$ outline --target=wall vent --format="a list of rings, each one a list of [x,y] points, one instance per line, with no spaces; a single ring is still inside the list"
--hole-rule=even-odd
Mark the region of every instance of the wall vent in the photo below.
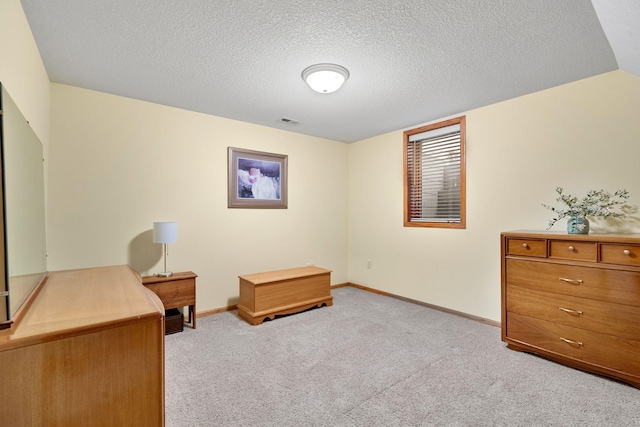
[[[290,118],[283,117],[278,120],[279,122],[291,125],[298,125],[302,123],[298,121]]]

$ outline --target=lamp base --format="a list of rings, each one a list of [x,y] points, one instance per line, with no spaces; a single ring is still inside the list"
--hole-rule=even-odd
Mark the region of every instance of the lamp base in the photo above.
[[[169,277],[173,275],[173,272],[167,271],[163,272],[157,273],[157,276],[162,277]]]

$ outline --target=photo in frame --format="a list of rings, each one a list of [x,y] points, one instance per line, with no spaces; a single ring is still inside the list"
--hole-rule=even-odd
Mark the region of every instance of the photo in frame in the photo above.
[[[284,155],[237,148],[228,147],[228,208],[264,208],[287,209],[287,168],[288,156]]]

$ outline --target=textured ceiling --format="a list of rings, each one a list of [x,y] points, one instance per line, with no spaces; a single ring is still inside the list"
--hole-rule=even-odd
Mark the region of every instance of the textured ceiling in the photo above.
[[[345,142],[356,141],[617,69],[618,62],[591,2],[584,0],[484,0],[428,0],[391,2],[387,0],[270,0],[21,0],[51,81]],[[300,75],[305,67],[322,61],[344,65],[352,74],[341,90],[331,94],[318,94],[305,85]],[[300,122],[297,126],[278,122],[283,116]],[[623,0],[638,13],[637,0]],[[606,0],[593,0],[607,10]]]
[[[592,0],[593,4],[602,26],[613,49],[620,69],[624,70],[637,76],[640,76],[640,1],[636,0]]]

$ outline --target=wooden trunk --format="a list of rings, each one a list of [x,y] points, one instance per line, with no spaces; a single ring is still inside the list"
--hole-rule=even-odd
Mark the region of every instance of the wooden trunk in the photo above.
[[[249,323],[253,325],[261,324],[265,319],[273,320],[276,316],[299,312],[314,307],[331,306],[333,298],[330,293],[330,277],[331,271],[316,267],[304,267],[247,275],[239,276],[240,300],[238,307],[238,314]]]

